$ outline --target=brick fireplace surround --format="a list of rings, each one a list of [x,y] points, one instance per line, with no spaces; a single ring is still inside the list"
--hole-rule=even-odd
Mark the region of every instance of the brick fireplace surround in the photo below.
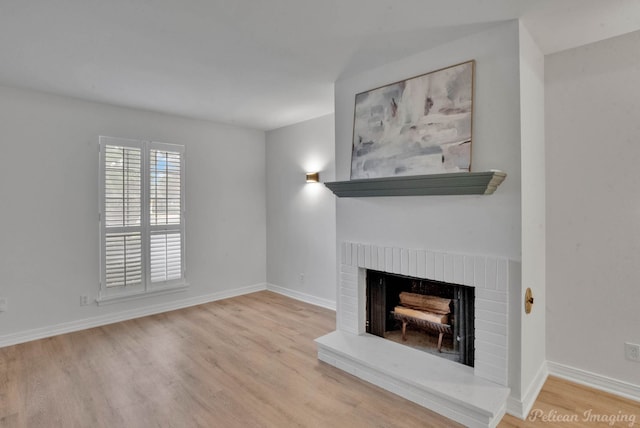
[[[349,242],[340,244],[339,285],[337,304],[337,330],[316,340],[319,359],[470,427],[494,427],[504,415],[508,394],[508,289],[513,287],[520,269],[520,263],[503,258],[490,256],[447,253],[423,249],[410,249]],[[437,357],[424,352],[365,333],[366,313],[366,269],[475,287],[475,359],[473,368]]]

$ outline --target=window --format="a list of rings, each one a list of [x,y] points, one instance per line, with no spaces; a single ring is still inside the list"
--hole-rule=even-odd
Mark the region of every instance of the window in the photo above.
[[[100,137],[100,189],[101,273],[99,302],[103,302],[185,288],[184,242],[185,232],[184,201],[184,146],[107,137]]]

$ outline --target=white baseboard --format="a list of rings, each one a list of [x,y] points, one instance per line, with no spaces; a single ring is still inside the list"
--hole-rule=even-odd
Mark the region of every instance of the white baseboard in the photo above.
[[[507,413],[523,420],[527,417],[533,406],[549,374],[549,370],[547,365],[547,361],[544,361],[533,380],[530,384],[521,400],[511,396],[507,399]]]
[[[549,374],[572,382],[633,400],[640,401],[640,385],[637,385],[611,378],[580,369],[564,365],[559,363],[549,361],[547,362]]]
[[[73,321],[63,323],[51,326],[33,329],[7,335],[0,336],[0,348],[39,339],[91,328],[170,311],[242,295],[264,290],[268,289],[266,283],[261,283],[254,285],[198,296],[178,300],[162,304],[152,305],[125,311]]]
[[[336,302],[328,299],[321,298],[311,295],[279,286],[272,284],[268,283],[266,286],[267,290],[307,303],[329,309],[335,311],[336,309]]]

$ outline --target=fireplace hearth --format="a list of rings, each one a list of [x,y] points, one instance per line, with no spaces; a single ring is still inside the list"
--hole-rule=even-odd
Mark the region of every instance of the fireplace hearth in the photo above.
[[[474,289],[467,286],[386,273],[367,269],[366,278],[367,288],[366,292],[367,302],[366,332],[399,343],[457,362],[473,367],[474,363]]]

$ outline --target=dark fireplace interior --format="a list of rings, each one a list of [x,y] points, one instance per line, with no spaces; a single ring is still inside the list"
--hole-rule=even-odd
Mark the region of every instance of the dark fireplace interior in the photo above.
[[[367,269],[367,332],[454,361],[473,367],[474,363],[474,287],[384,273]]]

